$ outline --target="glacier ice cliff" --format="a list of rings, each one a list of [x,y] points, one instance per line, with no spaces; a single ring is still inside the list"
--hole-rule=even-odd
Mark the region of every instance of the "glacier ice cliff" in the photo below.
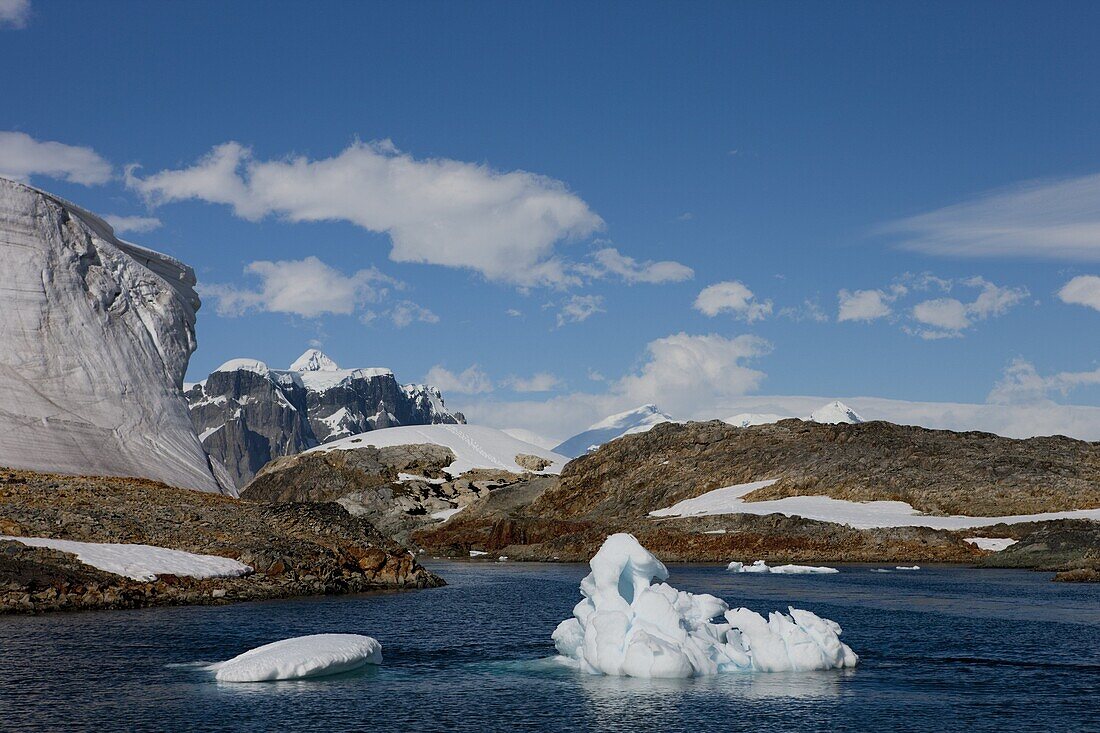
[[[26,185],[0,177],[0,435],[0,465],[48,472],[144,477],[176,486],[214,492],[235,493],[226,472],[208,458],[193,428],[181,390],[183,376],[195,345],[195,318],[199,303],[192,269],[171,257],[119,240],[106,222],[77,206]]]

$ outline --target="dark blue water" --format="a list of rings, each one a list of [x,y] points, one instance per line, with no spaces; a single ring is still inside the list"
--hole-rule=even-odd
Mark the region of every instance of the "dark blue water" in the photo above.
[[[1049,574],[946,568],[878,575],[858,566],[832,576],[756,576],[728,574],[718,567],[673,566],[670,582],[681,589],[714,594],[762,612],[796,604],[838,621],[863,662],[856,670],[841,672],[730,675],[682,681],[652,681],[588,676],[544,661],[554,652],[548,636],[579,598],[577,584],[588,568],[576,565],[434,563],[451,585],[431,591],[248,604],[0,618],[0,728],[7,731],[114,730],[155,731],[282,730],[815,731],[1100,731],[1100,586],[1050,583]],[[291,636],[325,632],[372,634],[384,644],[385,664],[378,669],[310,681],[219,685],[208,673],[178,664],[226,659],[256,645]]]

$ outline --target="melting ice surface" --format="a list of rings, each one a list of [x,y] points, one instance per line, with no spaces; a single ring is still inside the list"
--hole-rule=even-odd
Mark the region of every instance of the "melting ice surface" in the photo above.
[[[762,560],[757,560],[751,565],[746,565],[741,562],[731,562],[727,567],[728,571],[739,573],[784,574],[834,574],[839,572],[836,568],[821,566],[808,566],[791,564],[775,566],[769,566]]]
[[[318,634],[291,638],[267,644],[247,651],[229,660],[207,666],[207,670],[216,672],[216,680],[224,682],[253,682],[296,679],[336,674],[354,670],[369,664],[382,664],[381,645],[375,638],[354,634]]]
[[[584,598],[573,610],[574,617],[561,622],[552,635],[557,649],[565,660],[592,674],[654,678],[680,678],[743,671],[804,671],[854,667],[859,657],[839,639],[840,625],[809,612],[791,607],[788,614],[772,612],[767,619],[745,608],[730,609],[726,602],[712,595],[686,593],[661,582],[652,586],[651,580],[665,581],[669,571],[629,533],[611,535],[590,562],[591,573],[582,580],[580,588]]]

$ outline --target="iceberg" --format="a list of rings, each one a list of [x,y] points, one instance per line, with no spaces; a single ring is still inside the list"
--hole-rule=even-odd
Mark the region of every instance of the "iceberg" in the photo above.
[[[820,566],[809,566],[789,564],[777,566],[769,566],[762,560],[757,560],[751,566],[740,562],[731,562],[727,567],[728,571],[740,573],[783,574],[834,574],[840,572],[835,568]]]
[[[372,637],[354,634],[317,634],[291,638],[267,644],[247,651],[229,660],[206,666],[207,671],[214,671],[217,680],[223,682],[252,682],[297,679],[331,675],[354,670],[369,664],[378,665],[382,663],[381,644]]]
[[[591,572],[579,585],[584,598],[574,608],[573,617],[561,622],[551,636],[561,657],[586,673],[647,678],[682,678],[730,672],[806,671],[854,667],[859,657],[840,640],[841,626],[807,611],[789,607],[789,614],[774,612],[767,618],[745,608],[730,609],[726,602],[712,595],[682,592],[663,582],[668,576],[667,568],[629,533],[611,534],[590,562]]]

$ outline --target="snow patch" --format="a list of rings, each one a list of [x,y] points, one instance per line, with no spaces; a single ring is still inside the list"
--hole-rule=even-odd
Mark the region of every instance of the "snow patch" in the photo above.
[[[664,582],[651,586],[651,580],[667,580],[668,570],[631,535],[619,533],[609,537],[590,562],[591,573],[580,582],[583,599],[574,609],[573,617],[560,623],[552,635],[561,657],[588,673],[649,678],[677,678],[743,671],[802,671],[853,667],[859,657],[839,639],[841,626],[807,611],[789,608],[789,615],[773,611],[767,619],[745,608],[732,609],[716,596],[679,591]],[[724,621],[712,622],[721,615]]]
[[[309,678],[348,672],[370,664],[378,665],[382,663],[381,645],[375,638],[353,634],[316,634],[277,641],[247,651],[227,661],[209,665],[206,669],[214,672],[217,680],[223,682],[253,682]]]
[[[244,358],[230,359],[213,371],[216,372],[249,371],[267,377],[271,371],[265,363],[259,360]]]
[[[1016,539],[1008,538],[997,538],[975,537],[973,538],[964,538],[965,542],[972,544],[983,550],[997,552],[1004,550],[1018,542]]]
[[[12,540],[28,546],[53,549],[76,555],[79,561],[103,571],[145,582],[155,581],[158,575],[171,575],[196,578],[238,577],[252,573],[253,568],[234,559],[211,555],[198,554],[143,544],[96,543],[33,537],[0,536],[0,540]]]
[[[438,511],[430,514],[431,517],[439,520],[446,521],[459,512],[465,507],[457,507]]]
[[[923,515],[907,503],[896,501],[855,502],[822,496],[797,496],[774,500],[747,502],[742,497],[754,490],[774,484],[777,480],[765,480],[721,488],[650,513],[654,517],[719,515],[724,514],[743,514],[764,515],[776,513],[847,525],[859,529],[870,528],[915,526],[949,530],[956,530],[1004,523],[1009,524],[1071,518],[1100,520],[1100,509],[1077,510],[1026,515],[1012,515],[995,517]]]

